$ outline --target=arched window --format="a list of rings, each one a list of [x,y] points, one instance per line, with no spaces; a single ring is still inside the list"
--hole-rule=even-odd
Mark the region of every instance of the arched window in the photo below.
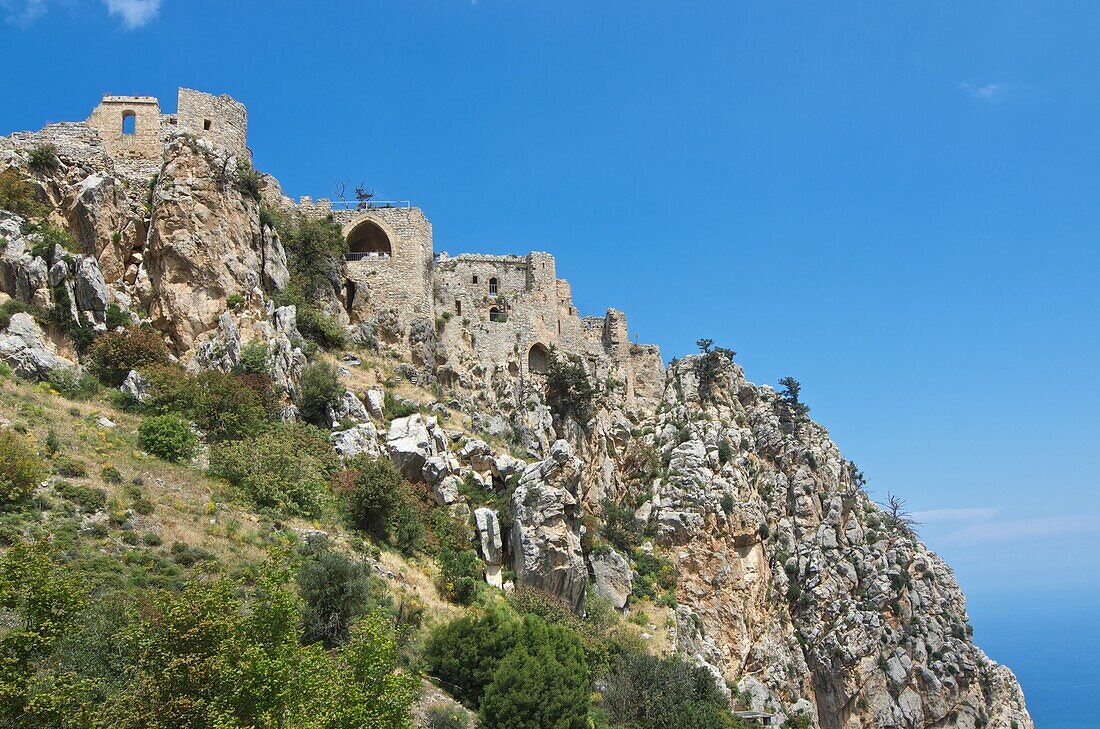
[[[391,243],[386,233],[378,224],[370,220],[365,220],[354,227],[347,236],[348,252],[344,257],[350,261],[361,260],[365,258],[389,258],[392,254]]]
[[[489,296],[497,297],[498,291],[498,282],[495,277],[489,279]]]
[[[132,111],[124,111],[122,117],[122,135],[134,135],[136,132],[136,114]]]
[[[547,374],[549,369],[549,352],[545,346],[537,342],[529,351],[528,358],[528,370],[533,373],[540,374]]]
[[[507,319],[506,315],[500,308],[496,307],[492,307],[489,312],[489,318],[491,322],[505,322]]]

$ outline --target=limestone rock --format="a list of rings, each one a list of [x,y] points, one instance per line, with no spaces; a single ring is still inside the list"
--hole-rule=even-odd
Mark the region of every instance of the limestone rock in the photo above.
[[[503,559],[502,548],[502,541],[498,517],[494,511],[485,507],[480,507],[474,511],[475,524],[479,535],[482,556],[486,563],[493,565],[500,565]]]
[[[16,374],[29,379],[44,380],[57,368],[76,368],[75,363],[58,355],[55,348],[32,317],[28,314],[19,312],[13,315],[5,332],[0,333],[0,360],[8,364]]]
[[[365,454],[372,458],[377,458],[381,453],[377,440],[377,432],[373,424],[368,422],[357,425],[349,429],[332,433],[330,437],[333,443],[334,450],[345,460],[349,460],[361,454]]]
[[[421,480],[426,460],[442,452],[441,442],[445,449],[445,439],[435,417],[424,417],[418,413],[410,416],[393,420],[390,425],[387,437],[386,450],[391,460],[400,472],[408,479],[415,481]]]
[[[511,544],[517,587],[537,587],[560,598],[577,611],[583,610],[587,577],[580,541],[581,521],[583,508],[578,498],[583,464],[565,440],[554,443],[547,459],[527,466],[511,498],[513,517]]]
[[[145,403],[151,396],[149,381],[136,370],[131,370],[122,384],[119,388],[121,392],[129,396],[138,403]]]
[[[633,574],[629,562],[620,554],[612,549],[591,554],[588,559],[589,566],[591,570],[596,594],[610,601],[615,608],[621,610],[625,608],[631,593]]]

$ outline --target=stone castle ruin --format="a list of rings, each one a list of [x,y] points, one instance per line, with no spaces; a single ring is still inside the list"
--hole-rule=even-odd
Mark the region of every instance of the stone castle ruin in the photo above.
[[[656,347],[630,344],[625,314],[611,308],[601,317],[581,317],[573,305],[568,281],[557,278],[555,259],[547,253],[501,256],[435,253],[431,224],[422,210],[407,203],[332,204],[329,200],[304,197],[296,202],[280,193],[278,183],[268,175],[267,204],[313,217],[330,217],[339,224],[349,247],[341,270],[342,286],[327,307],[329,315],[344,325],[410,357],[428,378],[473,391],[491,388],[518,407],[530,387],[538,387],[549,366],[551,350],[580,357],[597,381],[616,383],[625,403],[659,400],[664,367]],[[170,275],[156,261],[174,232],[157,225],[158,215],[172,215],[169,205],[143,213],[138,209],[139,191],[163,177],[153,193],[168,200],[194,192],[180,189],[175,161],[167,158],[171,144],[185,135],[220,154],[222,173],[252,159],[247,143],[247,109],[233,98],[179,88],[175,113],[165,112],[156,97],[105,95],[84,122],[54,123],[35,133],[17,133],[0,140],[0,156],[6,142],[13,154],[47,142],[56,146],[61,159],[96,160],[96,173],[85,181],[83,197],[117,196],[119,187],[128,190],[132,212],[129,220],[89,221],[88,201],[76,200],[60,206],[81,245],[96,247],[106,280],[121,279],[125,287],[158,289],[160,298],[170,296]],[[207,301],[153,302],[154,321],[169,327],[182,318],[189,320],[185,331],[171,334],[182,351],[205,333],[214,331],[230,286],[218,286]],[[268,280],[270,259],[282,254],[276,241],[242,220],[236,234],[262,240],[242,241],[258,251],[242,266],[262,268],[241,287]],[[223,229],[206,231],[188,244],[212,252],[228,231]],[[189,284],[202,275],[195,270],[187,272]],[[175,189],[161,190],[169,182]]]

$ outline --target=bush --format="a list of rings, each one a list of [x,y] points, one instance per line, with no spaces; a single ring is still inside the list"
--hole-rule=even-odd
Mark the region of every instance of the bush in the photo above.
[[[280,423],[252,438],[218,445],[211,452],[210,469],[213,474],[223,477],[242,491],[243,495],[258,506],[274,508],[293,514],[316,517],[325,501],[330,481],[340,464],[326,435],[314,427],[293,423]]]
[[[10,322],[12,316],[17,313],[29,313],[33,315],[41,315],[34,308],[15,299],[10,299],[0,305],[0,331],[6,330]]]
[[[239,360],[236,371],[241,374],[248,374],[260,376],[266,376],[269,372],[269,347],[263,341],[253,340],[242,347],[240,353]]]
[[[238,163],[234,185],[235,189],[245,197],[256,202],[260,202],[266,183],[261,174],[256,171],[251,165],[244,161],[238,161]]]
[[[309,218],[300,214],[286,215],[266,207],[262,212],[263,219],[269,220],[278,233],[287,255],[287,262],[290,275],[290,299],[285,303],[300,304],[321,300],[337,291],[341,282],[342,254],[347,251],[347,244],[340,227],[331,217],[322,219]],[[299,309],[298,325],[301,332],[303,310]]]
[[[49,214],[50,208],[43,194],[35,184],[13,167],[0,172],[0,209],[9,211],[29,221],[40,219]]]
[[[571,416],[580,421],[587,421],[590,408],[595,396],[595,391],[583,362],[577,355],[569,355],[562,359],[552,347],[547,378],[547,402],[555,414],[562,417]]]
[[[46,470],[43,463],[25,436],[4,428],[0,433],[0,505],[5,505],[22,499],[29,495],[46,476]]]
[[[630,554],[643,542],[645,524],[635,517],[634,511],[628,507],[617,504],[609,498],[604,501],[602,508],[603,523],[600,528],[601,536],[625,554]]]
[[[481,698],[478,725],[490,729],[541,729],[545,727],[559,727],[563,729],[586,729],[590,697],[589,675],[581,642],[575,634],[564,627],[549,624],[534,616],[526,616],[517,630],[515,647],[498,664]],[[665,726],[696,726],[688,722],[684,723],[672,722]]]
[[[60,367],[51,371],[48,382],[52,388],[65,397],[72,400],[86,400],[95,397],[99,392],[100,387],[97,379],[89,374],[78,374],[71,368]]]
[[[657,596],[658,591],[670,591],[675,589],[678,579],[678,574],[675,564],[655,552],[645,552],[637,550],[633,554],[636,577],[633,583],[631,595],[639,599],[652,599]]]
[[[32,171],[43,174],[50,174],[56,172],[60,169],[60,161],[57,154],[57,149],[55,145],[48,143],[38,145],[31,150],[28,156],[28,166]]]
[[[326,416],[326,408],[337,404],[343,393],[336,370],[332,365],[324,362],[315,362],[304,367],[301,374],[298,403],[299,413],[304,420],[320,427],[329,427]]]
[[[107,503],[107,492],[103,489],[78,485],[65,480],[58,480],[53,485],[53,489],[60,497],[76,504],[86,511],[91,512],[103,510]]]
[[[462,550],[444,549],[439,555],[440,574],[438,587],[447,599],[462,605],[469,605],[477,595],[482,583],[483,562],[473,550]]]
[[[192,375],[174,367],[154,367],[143,372],[150,384],[151,397],[145,405],[149,411],[159,413],[177,412],[189,418],[206,434],[211,442],[222,442],[256,435],[266,427],[277,406],[270,380],[250,375],[233,375],[211,370]]]
[[[305,303],[299,303],[297,307],[297,316],[296,321],[298,330],[304,338],[325,349],[333,349],[343,346],[346,342],[344,330],[333,320],[317,308]]]
[[[700,729],[726,729],[741,725],[728,712],[727,703],[714,678],[705,668],[692,666],[675,657],[660,658],[642,653],[632,653],[621,657],[606,680],[603,701],[614,724],[642,729],[661,729],[672,726],[688,726]]]
[[[80,252],[79,246],[69,232],[48,220],[26,226],[26,232],[38,235],[39,240],[30,250],[31,254],[50,260],[55,247],[59,247],[63,250],[72,253]],[[65,315],[72,316],[66,308]],[[54,294],[57,299],[57,288]]]
[[[150,329],[123,329],[125,330],[107,332],[96,339],[92,345],[88,354],[90,371],[106,384],[117,387],[123,383],[130,370],[159,365],[166,365],[169,360],[169,351],[158,332]]]
[[[469,721],[467,715],[459,710],[453,710],[446,707],[437,705],[432,707],[429,711],[428,716],[428,725],[429,729],[468,729],[469,725]]]
[[[430,635],[425,645],[422,658],[428,675],[444,681],[453,697],[474,710],[478,707],[486,686],[491,682],[493,673],[502,658],[510,652],[515,644],[516,621],[503,609],[498,607],[480,614],[469,614],[437,627]]]
[[[352,621],[379,604],[384,589],[363,564],[352,562],[347,556],[332,550],[327,538],[310,539],[302,551],[304,558],[297,572],[297,585],[304,604],[302,619],[303,633],[302,641],[306,644],[321,642],[329,649],[347,642]]]
[[[87,468],[84,462],[74,457],[62,454],[57,456],[53,462],[53,472],[59,475],[69,477],[85,477],[87,474]]]
[[[349,464],[348,469],[342,474],[337,487],[352,526],[368,533],[377,540],[391,544],[407,554],[411,553],[422,546],[424,527],[412,505],[415,499],[403,478],[386,458],[371,459],[365,456],[359,456]]]
[[[139,445],[148,453],[171,462],[189,460],[197,453],[199,442],[189,423],[174,413],[144,418],[139,427]]]

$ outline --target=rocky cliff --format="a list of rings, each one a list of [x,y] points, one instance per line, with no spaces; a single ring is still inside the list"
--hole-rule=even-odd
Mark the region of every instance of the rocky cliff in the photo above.
[[[472,335],[468,324],[426,320],[383,341],[363,336],[363,327],[345,318],[348,336],[395,359],[406,378],[433,385],[426,411],[461,413],[464,428],[444,430],[433,416],[385,417],[383,386],[347,391],[331,412],[333,446],[345,458],[360,452],[387,454],[409,480],[425,482],[440,504],[470,518],[491,585],[539,587],[583,612],[588,594],[600,595],[620,610],[648,597],[636,588],[646,559],[668,560],[673,574],[668,603],[667,646],[723,678],[736,705],[784,718],[802,715],[824,729],[867,727],[1033,727],[1012,671],[991,661],[973,644],[963,595],[948,566],[921,543],[909,525],[875,505],[827,432],[772,389],[751,384],[733,359],[715,351],[674,361],[662,374],[655,348],[633,348],[608,329],[576,350],[590,360],[596,398],[581,416],[550,407],[544,373],[510,365],[510,351]],[[0,335],[0,357],[21,376],[38,379],[81,366],[73,331],[105,331],[111,307],[125,320],[153,325],[190,368],[232,370],[249,340],[267,343],[271,370],[292,419],[299,373],[306,358],[292,307],[275,307],[273,295],[287,286],[287,258],[272,228],[261,221],[260,204],[233,183],[239,160],[209,140],[177,133],[166,140],[155,180],[126,179],[95,141],[56,145],[57,167],[32,170],[32,150],[57,141],[57,129],[0,139],[0,166],[26,177],[50,207],[53,223],[70,232],[81,252],[46,246],[45,236],[11,213],[0,214],[0,281],[4,297],[58,315],[49,319],[16,312]],[[637,546],[604,539],[611,510],[639,533]],[[327,310],[352,309],[334,290]],[[342,358],[349,378],[359,359],[350,354]],[[492,498],[472,499],[467,485],[474,484]],[[137,373],[123,386],[139,392]]]

